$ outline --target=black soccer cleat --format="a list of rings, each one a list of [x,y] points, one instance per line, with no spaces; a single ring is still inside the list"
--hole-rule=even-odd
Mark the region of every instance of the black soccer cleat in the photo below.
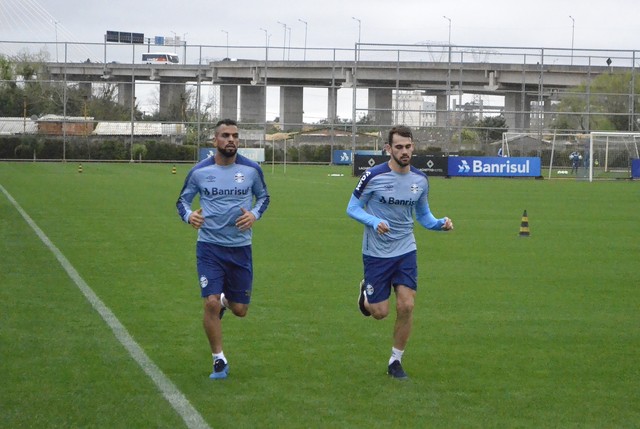
[[[407,375],[403,369],[401,364],[399,360],[394,360],[388,367],[388,369],[387,374],[395,379],[404,380],[408,379]]]
[[[226,362],[221,359],[216,359],[213,366],[213,371],[208,378],[213,379],[222,379],[227,378],[229,370],[229,366],[227,362]]]
[[[366,284],[364,278],[360,283],[359,292],[358,303],[360,312],[365,316],[369,316],[372,314],[366,309],[365,304],[365,295],[364,295]]]

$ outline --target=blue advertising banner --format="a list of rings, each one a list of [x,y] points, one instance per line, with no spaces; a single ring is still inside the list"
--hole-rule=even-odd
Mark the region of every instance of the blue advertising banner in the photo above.
[[[479,177],[483,176],[512,177],[534,177],[541,176],[541,161],[539,157],[448,157],[448,172],[449,176],[458,176]]]
[[[448,172],[447,156],[443,154],[433,154],[431,155],[414,155],[411,160],[411,165],[429,176],[447,176]],[[353,176],[359,176],[369,168],[389,161],[390,155],[363,155],[361,151],[357,151],[354,161],[353,168]]]
[[[215,149],[210,147],[206,148],[200,148],[199,151],[199,158],[198,158],[200,161],[208,157],[213,156],[214,156],[215,152]]]
[[[640,159],[632,159],[632,178],[635,179],[640,179]]]
[[[335,165],[347,165],[351,164],[351,159],[352,151],[350,150],[334,150],[332,156],[332,163]]]
[[[238,148],[238,154],[242,155],[255,162],[260,163],[265,162],[265,157],[264,148]],[[209,147],[207,148],[200,148],[199,156],[199,160],[202,160],[215,154],[215,148]]]
[[[332,163],[336,165],[350,165],[352,162],[352,150],[334,150],[332,156]],[[356,150],[356,156],[376,156],[385,155],[382,150]]]

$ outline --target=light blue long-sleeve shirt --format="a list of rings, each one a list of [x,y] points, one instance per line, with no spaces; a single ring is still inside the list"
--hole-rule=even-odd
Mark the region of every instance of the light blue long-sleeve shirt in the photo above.
[[[412,166],[409,173],[399,173],[391,170],[387,162],[370,168],[363,174],[350,199],[347,210],[349,216],[365,225],[363,237],[362,251],[365,255],[377,257],[393,257],[405,254],[416,249],[414,233],[414,213],[418,222],[424,227],[431,230],[441,230],[445,222],[444,218],[436,219],[429,209],[428,198],[429,185],[427,176],[419,170]],[[380,222],[384,222],[391,228],[387,234],[378,234],[377,227]]]
[[[238,154],[235,163],[227,166],[216,165],[212,156],[198,163],[191,169],[186,178],[176,205],[178,214],[183,221],[188,223],[192,210],[191,205],[196,195],[200,195],[200,206],[205,220],[202,226],[198,231],[198,241],[209,242],[223,246],[237,247],[251,244],[252,230],[240,231],[235,225],[236,219],[242,215],[241,207],[253,213],[258,220],[267,209],[270,199],[262,170],[258,164]]]

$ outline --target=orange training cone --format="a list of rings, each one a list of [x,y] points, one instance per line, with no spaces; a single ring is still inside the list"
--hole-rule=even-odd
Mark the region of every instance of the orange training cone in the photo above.
[[[527,212],[525,209],[522,217],[519,235],[521,237],[529,237],[530,235],[528,217]]]

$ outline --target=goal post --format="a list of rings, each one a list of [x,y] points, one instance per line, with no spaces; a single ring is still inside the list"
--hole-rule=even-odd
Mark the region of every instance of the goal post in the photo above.
[[[631,178],[631,171],[632,159],[640,157],[639,147],[640,143],[640,132],[610,132],[594,131],[589,134],[589,150],[588,154],[589,177],[589,181],[600,179],[626,179]]]
[[[589,144],[587,135],[572,133],[559,133],[554,130],[542,133],[525,133],[507,132],[503,133],[502,144],[502,152],[510,156],[535,156],[540,157],[542,167],[547,169],[548,179],[555,176],[562,177],[570,174],[571,166],[570,154],[577,148],[587,149]],[[578,171],[584,174],[584,168]]]

